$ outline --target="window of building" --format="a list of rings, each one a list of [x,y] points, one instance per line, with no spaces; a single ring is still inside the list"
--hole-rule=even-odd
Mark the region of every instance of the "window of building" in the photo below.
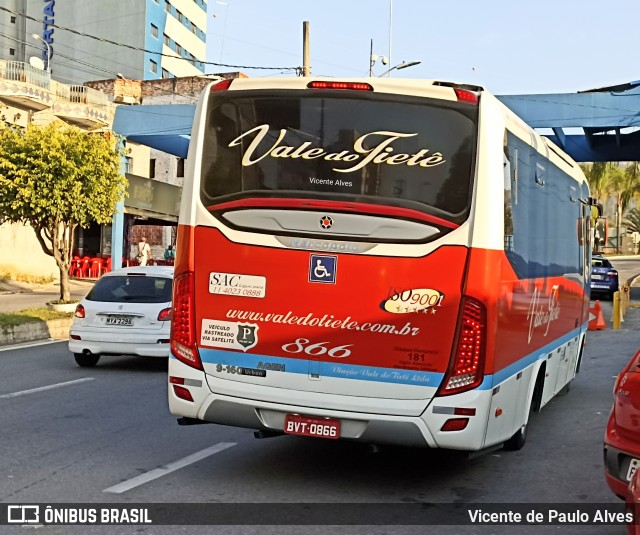
[[[176,44],[176,52],[180,55],[182,55],[183,51],[182,45]]]
[[[170,78],[170,74],[168,70],[164,68],[162,70],[162,78]]]
[[[191,29],[192,33],[197,34],[197,26],[192,22],[190,22]]]
[[[163,35],[163,41],[166,46],[171,46],[171,40],[168,35],[164,34]]]
[[[149,178],[155,178],[156,168],[156,159],[152,158],[151,160],[150,158],[149,174]]]
[[[15,56],[15,48],[9,48],[9,55],[11,56]]]
[[[150,60],[150,66],[149,66],[151,74],[152,73],[157,73],[158,67],[158,65],[156,61]]]
[[[128,156],[125,156],[124,169],[126,174],[127,173],[132,173],[133,171],[133,158]]]
[[[185,163],[185,162],[184,158],[178,158],[177,163],[177,167],[176,176],[179,177],[184,177]]]
[[[166,12],[171,12],[171,5],[169,1],[170,0],[165,0],[164,7]]]
[[[158,37],[158,27],[153,24],[151,24],[151,35],[155,38],[157,39]]]
[[[10,17],[10,21],[13,25],[14,24],[16,23],[16,16],[12,16]]]
[[[182,23],[184,20],[184,15],[178,10],[177,9],[176,14],[178,21]]]

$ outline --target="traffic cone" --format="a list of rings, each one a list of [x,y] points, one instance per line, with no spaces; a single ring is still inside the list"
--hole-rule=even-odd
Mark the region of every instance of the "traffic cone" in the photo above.
[[[607,328],[607,327],[602,311],[600,301],[596,300],[594,307],[589,309],[589,321],[588,330],[594,331],[595,330],[602,330]]]

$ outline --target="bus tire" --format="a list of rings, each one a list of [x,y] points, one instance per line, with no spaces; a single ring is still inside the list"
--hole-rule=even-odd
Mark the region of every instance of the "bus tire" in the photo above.
[[[567,383],[558,391],[558,395],[561,396],[565,395],[570,391],[571,387],[572,380]]]
[[[524,445],[526,441],[527,435],[527,429],[528,425],[526,422],[513,436],[504,443],[503,448],[508,451],[517,451],[521,449]]]
[[[540,411],[543,390],[544,386],[544,379],[546,371],[546,366],[543,365],[538,372],[529,410],[529,418],[526,423],[521,426],[516,433],[503,444],[503,448],[508,451],[517,451],[523,448],[527,438],[528,423],[531,416]]]

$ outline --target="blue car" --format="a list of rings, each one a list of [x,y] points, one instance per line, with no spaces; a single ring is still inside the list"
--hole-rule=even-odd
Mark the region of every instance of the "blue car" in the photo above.
[[[615,292],[619,290],[619,285],[618,272],[606,258],[599,256],[592,256],[591,279],[590,287],[591,291],[591,296],[598,295],[602,295],[612,300]]]

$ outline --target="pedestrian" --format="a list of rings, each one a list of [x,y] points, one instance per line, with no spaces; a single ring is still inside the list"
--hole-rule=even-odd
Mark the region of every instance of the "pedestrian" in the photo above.
[[[164,253],[164,255],[165,261],[169,262],[173,262],[175,258],[175,252],[172,245],[170,244],[169,244]]]
[[[138,252],[137,259],[140,266],[146,266],[152,258],[150,245],[148,244],[145,236],[142,236],[140,241],[138,244]]]

